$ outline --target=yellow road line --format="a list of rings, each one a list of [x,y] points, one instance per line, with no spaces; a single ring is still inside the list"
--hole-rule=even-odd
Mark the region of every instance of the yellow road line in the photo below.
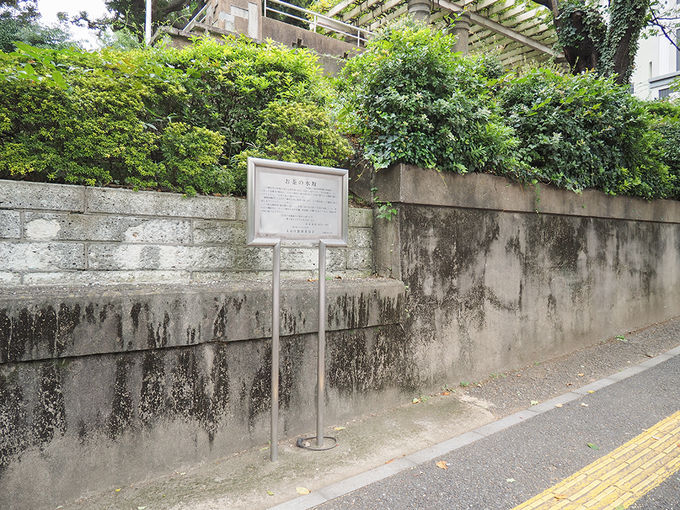
[[[680,469],[680,410],[655,425],[638,436],[547,490],[514,508],[513,510],[540,510],[547,509],[584,510],[625,509]]]

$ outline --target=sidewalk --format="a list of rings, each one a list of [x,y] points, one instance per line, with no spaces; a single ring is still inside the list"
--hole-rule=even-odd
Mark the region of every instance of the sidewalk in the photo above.
[[[248,450],[212,463],[202,465],[168,476],[99,494],[94,494],[62,508],[199,509],[266,508],[288,502],[284,507],[301,508],[322,502],[335,495],[340,495],[355,486],[402,470],[412,462],[401,458],[419,451],[413,458],[428,457],[422,450],[437,445],[429,452],[436,456],[442,448],[460,443],[464,438],[454,438],[488,423],[492,429],[503,424],[491,422],[525,409],[539,410],[536,404],[579,388],[650,359],[680,345],[680,317],[634,333],[611,332],[619,337],[569,355],[504,374],[493,374],[483,381],[452,381],[436,395],[414,395],[415,403],[411,401],[396,409],[329,427],[327,434],[336,436],[340,446],[327,452],[313,452],[294,447],[295,438],[280,443],[279,462],[273,464],[268,461],[268,448]],[[297,488],[310,490],[311,494],[298,499]],[[343,481],[333,489],[327,486]]]

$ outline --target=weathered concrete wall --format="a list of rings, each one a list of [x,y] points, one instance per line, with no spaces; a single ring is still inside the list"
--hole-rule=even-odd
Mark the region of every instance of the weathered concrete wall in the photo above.
[[[80,284],[208,281],[261,276],[270,278],[272,263],[270,249],[246,247],[246,200],[232,197],[183,196],[178,194],[0,180],[0,283],[10,285]],[[332,276],[358,277],[371,274],[373,266],[372,210],[351,208],[349,215],[349,247],[329,249],[328,270]],[[311,278],[318,265],[317,249],[312,247],[290,246],[282,248],[282,278]]]
[[[233,283],[225,285],[193,284],[186,286],[102,287],[61,290],[56,288],[4,290],[0,297],[0,508],[51,508],[88,490],[108,488],[179,469],[184,464],[209,460],[257,444],[266,444],[269,436],[271,332],[271,301],[268,285],[261,283]],[[373,409],[392,405],[413,387],[413,362],[402,328],[404,285],[392,280],[368,279],[328,283],[327,383],[326,408],[327,424]],[[316,350],[316,285],[308,282],[289,282],[282,287],[280,398],[280,430],[283,437],[314,429]]]
[[[373,181],[380,199],[394,203],[399,215],[391,221],[376,221],[376,263],[379,273],[403,280],[408,285],[405,328],[413,343],[418,375],[417,383],[425,387],[467,380],[543,360],[680,314],[680,203],[671,201],[650,202],[589,191],[579,195],[547,186],[523,187],[496,176],[444,174],[403,165],[375,173]]]
[[[0,276],[5,283],[0,306],[0,507],[35,508],[78,496],[79,491],[114,486],[267,441],[269,412],[270,335],[269,252],[244,248],[244,201],[211,197],[196,197],[0,181]],[[376,186],[379,199],[392,202],[399,212],[393,220],[371,220],[371,210],[350,210],[351,248],[331,251],[331,266],[348,274],[371,270],[374,255],[379,273],[394,278],[329,281],[328,314],[327,407],[328,423],[393,405],[408,395],[540,361],[680,314],[680,202],[652,202],[588,192],[577,195],[546,186],[524,187],[490,175],[449,175],[401,165],[350,181],[360,193]],[[285,282],[282,294],[281,432],[285,437],[314,428],[316,285],[303,279]],[[311,276],[317,251],[292,247],[287,255],[289,275]],[[79,282],[165,279],[183,275],[188,285],[84,286]],[[248,276],[266,275],[265,282],[234,280],[234,268]],[[222,278],[222,284],[198,283],[199,278]],[[35,287],[42,282],[77,284]]]

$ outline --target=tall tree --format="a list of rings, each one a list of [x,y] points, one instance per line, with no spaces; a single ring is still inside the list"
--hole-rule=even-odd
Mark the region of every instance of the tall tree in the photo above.
[[[644,30],[650,23],[659,25],[661,21],[654,11],[663,3],[659,0],[610,0],[607,8],[601,8],[598,3],[588,0],[533,0],[551,9],[558,38],[572,72],[579,73],[588,70],[595,70],[605,76],[615,76],[618,83],[629,83],[639,40]],[[672,17],[665,17],[664,21],[671,21]]]
[[[36,0],[0,0],[0,50],[6,52],[15,51],[14,41],[18,41],[41,47],[55,47],[59,48],[74,44],[70,39],[70,35],[65,29],[58,27],[50,27],[42,25],[39,21],[40,17]]]

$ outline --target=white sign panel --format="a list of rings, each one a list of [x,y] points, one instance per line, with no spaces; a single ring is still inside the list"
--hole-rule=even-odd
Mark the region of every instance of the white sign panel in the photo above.
[[[248,158],[248,245],[272,245],[278,240],[292,240],[323,241],[331,245],[341,246],[347,243],[347,194],[348,174],[347,170],[298,164],[253,158]]]

